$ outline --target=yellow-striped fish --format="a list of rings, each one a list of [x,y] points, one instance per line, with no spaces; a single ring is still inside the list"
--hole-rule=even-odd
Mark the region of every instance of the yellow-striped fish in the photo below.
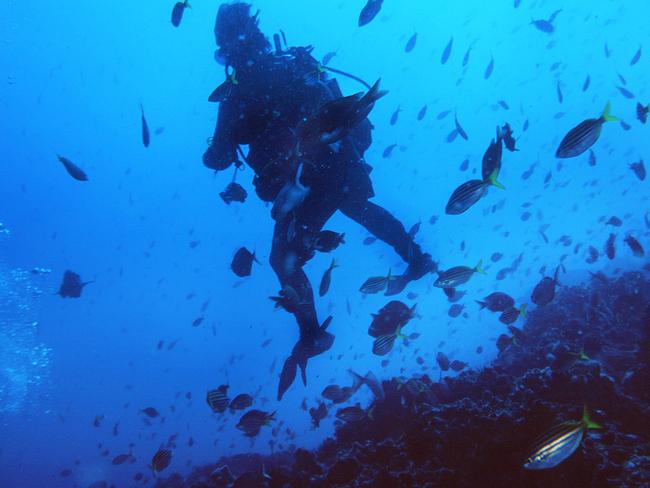
[[[360,288],[360,292],[366,294],[373,294],[378,293],[386,289],[390,280],[394,279],[391,273],[391,270],[389,270],[388,275],[384,277],[372,277],[367,279]]]
[[[567,459],[575,452],[580,445],[585,433],[590,429],[599,429],[603,427],[590,419],[589,412],[585,405],[583,413],[582,419],[578,421],[568,421],[557,425],[541,436],[536,441],[524,463],[524,468],[532,470],[540,470],[554,468]]]

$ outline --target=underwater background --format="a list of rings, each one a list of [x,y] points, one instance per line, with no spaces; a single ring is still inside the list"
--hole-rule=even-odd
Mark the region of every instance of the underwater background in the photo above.
[[[648,260],[623,242],[629,234],[648,251],[650,234],[648,181],[630,166],[648,157],[650,128],[637,119],[636,104],[650,104],[647,5],[643,0],[576,2],[513,0],[451,2],[386,0],[376,18],[361,28],[357,22],[365,1],[258,0],[260,27],[267,37],[282,30],[290,47],[312,45],[315,59],[336,51],[329,64],[389,91],[372,109],[373,143],[365,155],[378,202],[409,227],[421,221],[416,240],[444,268],[482,263],[486,272],[464,285],[459,315],[451,318],[448,297],[433,285],[433,274],[413,283],[397,299],[418,309],[405,334],[420,333],[410,344],[399,340],[387,357],[374,356],[367,326],[390,298],[358,292],[365,279],[406,268],[392,249],[339,213],[325,227],[345,234],[345,243],[329,255],[319,254],[304,267],[315,287],[334,257],[338,263],[328,295],[316,299],[320,319],[334,315],[329,331],[337,337],[331,350],[310,361],[307,387],[297,380],[279,403],[276,399],[279,372],[298,335],[294,318],[268,300],[281,288],[268,262],[273,226],[269,208],[254,195],[250,168],[237,176],[250,195],[246,202],[226,205],[218,195],[232,179],[231,171],[214,174],[200,160],[214,127],[218,107],[206,99],[224,79],[223,67],[214,62],[214,20],[220,2],[195,0],[177,29],[169,22],[173,2],[64,2],[7,0],[0,21],[0,108],[0,483],[2,487],[151,486],[155,483],[148,465],[161,445],[173,448],[172,464],[158,478],[176,473],[185,478],[196,468],[236,454],[311,451],[335,433],[336,408],[356,404],[369,409],[375,399],[369,389],[360,389],[346,404],[330,407],[328,417],[315,429],[306,407],[317,407],[325,386],[351,384],[349,369],[387,382],[426,375],[428,384],[490,368],[501,355],[496,340],[509,329],[475,302],[495,291],[506,292],[536,316],[530,297],[533,287],[563,264],[558,291],[589,287],[594,273],[611,283],[599,289],[599,301],[607,304],[615,292],[636,297],[615,322],[598,322],[597,330],[647,328]],[[490,188],[487,195],[462,215],[445,215],[445,206],[455,188],[468,179],[481,177],[481,160],[499,125],[511,124],[519,151],[505,152],[499,180],[507,189]],[[275,421],[252,440],[235,427],[242,412],[213,413],[205,401],[206,391],[228,383],[231,398],[240,392],[253,395],[255,408],[275,413]],[[607,102],[622,122],[606,123],[593,151],[569,160],[555,159],[555,151],[566,133],[584,119],[599,118]],[[347,433],[347,443],[374,438],[383,426],[398,428],[427,415],[417,408],[399,414],[386,407],[380,425]],[[578,418],[588,398],[565,402],[531,429],[530,442],[554,422]],[[550,486],[649,486],[650,478],[583,477],[597,482],[570,485],[571,471]],[[646,418],[644,433],[609,419],[634,446],[649,446],[648,405],[638,398],[638,418]],[[239,278],[229,269],[234,254],[243,245],[259,258],[250,277]],[[91,282],[77,300],[56,295],[66,269]],[[496,426],[503,436],[520,428],[537,395],[533,393],[509,413],[514,420]],[[290,486],[354,485],[354,478],[315,472]],[[527,333],[531,342],[567,319],[565,307],[549,318],[536,315],[542,326]],[[613,391],[640,361],[609,362]],[[72,180],[56,158],[62,155],[84,168],[88,182]],[[552,350],[541,348],[536,358],[522,354],[517,367],[544,368],[543,360]],[[440,371],[437,353],[468,364],[463,372]],[[152,133],[150,148],[141,144],[141,103]],[[336,76],[345,95],[366,90],[354,80]],[[585,344],[563,336],[561,326],[550,342],[567,343],[577,353]],[[256,487],[283,479],[270,463]],[[504,444],[507,457],[526,459],[526,446]],[[608,432],[607,402],[602,397],[595,416]],[[548,480],[527,472],[519,486],[540,486]],[[550,33],[530,22],[547,18],[559,10]],[[463,422],[482,421],[480,411],[458,409]],[[616,255],[609,259],[603,250],[611,233],[617,236]],[[474,446],[489,442],[490,436],[471,430],[466,433]],[[459,477],[430,486],[477,486]],[[575,456],[586,456],[594,441],[588,436]],[[638,352],[639,338],[620,354],[632,358]],[[571,458],[568,470],[584,473],[580,458]],[[590,291],[559,300],[589,302]],[[589,355],[588,366],[605,367],[597,352]],[[620,467],[629,461],[633,452],[619,448]],[[452,138],[456,118],[468,136]],[[425,481],[401,481],[391,486],[426,486]],[[160,413],[152,418],[141,411],[151,406]],[[359,472],[373,461],[358,458]],[[515,324],[526,333],[525,318]],[[435,441],[444,442],[444,428]]]

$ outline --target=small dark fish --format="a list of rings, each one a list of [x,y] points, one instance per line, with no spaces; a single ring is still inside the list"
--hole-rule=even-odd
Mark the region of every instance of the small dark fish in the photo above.
[[[146,408],[141,410],[141,412],[151,418],[155,418],[159,416],[159,412],[153,407],[148,407]]]
[[[510,109],[509,105],[503,100],[499,100],[498,103],[503,109],[508,110]]]
[[[203,318],[202,316],[197,318],[192,322],[192,326],[194,327],[198,327],[204,320],[204,316]]]
[[[462,172],[466,171],[469,167],[469,159],[466,158],[461,164],[459,168],[460,171]]]
[[[484,154],[482,160],[482,175],[483,181],[488,181],[491,177],[494,184],[494,186],[504,187],[497,181],[502,165],[502,152],[503,148],[502,133],[500,129],[497,129],[497,136],[496,140],[493,139]]]
[[[445,65],[450,56],[452,50],[453,44],[453,38],[452,36],[445,48],[441,57],[441,64]]]
[[[155,473],[162,471],[170,465],[172,458],[172,450],[162,449],[156,452],[152,458],[150,466],[151,470]]]
[[[325,66],[337,55],[337,52],[336,51],[332,51],[325,54],[321,62],[322,65]]]
[[[585,92],[587,91],[590,85],[591,79],[589,75],[588,74],[582,86],[582,91]]]
[[[383,0],[368,0],[367,4],[365,5],[360,14],[358,21],[358,26],[361,27],[371,22],[377,15],[380,12]]]
[[[233,398],[229,405],[229,409],[232,411],[237,410],[242,410],[251,406],[253,402],[253,398],[251,395],[243,393],[238,395]]]
[[[96,427],[100,427],[104,419],[104,415],[99,415],[95,417],[93,421],[93,426]]]
[[[436,118],[438,119],[436,120],[442,120],[446,118],[451,112],[451,110],[446,110],[439,112]]]
[[[461,314],[464,309],[464,305],[458,304],[452,304],[449,309],[448,312],[448,316],[452,318],[456,318]]]
[[[470,57],[471,50],[471,46],[466,52],[463,58],[462,65],[462,67],[466,67],[468,65]]]
[[[599,257],[599,253],[597,249],[593,246],[589,246],[588,251],[589,255],[586,260],[587,264],[592,264],[596,262],[597,261]]]
[[[611,54],[611,52],[607,44],[608,43],[605,43],[604,48],[604,52],[607,58],[609,58]]]
[[[416,45],[417,39],[417,33],[414,33],[408,41],[405,47],[405,52],[408,53],[412,51]]]
[[[88,181],[88,178],[85,172],[71,161],[63,156],[57,155],[58,158],[70,176],[76,180],[81,181]]]
[[[64,273],[63,279],[57,294],[64,298],[78,298],[80,297],[84,287],[88,284],[93,283],[92,281],[82,283],[80,275],[67,269]]]
[[[142,141],[145,148],[149,147],[150,143],[150,133],[147,121],[146,120],[143,107],[141,103],[140,105],[141,111],[141,119],[142,137]]]
[[[561,266],[557,266],[556,270],[553,278],[545,277],[536,285],[532,293],[531,298],[532,302],[539,306],[544,306],[551,302],[554,299],[556,286],[558,282],[559,273]]]
[[[59,473],[60,477],[69,477],[72,473],[73,472],[69,469],[64,469]]]
[[[254,409],[245,413],[240,419],[236,427],[238,429],[244,432],[244,435],[248,437],[254,437],[259,433],[262,426],[269,425],[272,420],[274,420],[275,412],[270,413]]]
[[[556,467],[570,457],[577,449],[580,445],[585,434],[590,429],[599,429],[603,427],[591,420],[587,409],[585,406],[581,421],[568,421],[560,424],[552,428],[537,439],[531,449],[523,465],[525,469],[536,470],[542,470]]]
[[[398,120],[399,114],[401,112],[401,108],[398,106],[394,112],[392,114],[390,120],[390,125],[394,125],[396,124]]]
[[[189,5],[189,0],[185,0],[182,2],[177,2],[174,6],[171,17],[171,22],[174,27],[179,27],[185,10],[187,8],[191,8],[190,3]]]
[[[545,33],[549,34],[554,32],[555,28],[550,22],[544,19],[537,19],[539,20],[534,20],[530,23],[533,25],[539,30]]]
[[[616,86],[619,91],[625,98],[630,99],[634,99],[635,97],[635,95],[630,91],[624,87],[620,86]]]
[[[227,395],[228,385],[221,385],[216,389],[214,389],[207,392],[206,396],[206,400],[208,404],[213,411],[217,413],[223,413],[229,405],[229,399]]]
[[[635,257],[643,258],[645,255],[644,249],[637,239],[630,235],[628,235],[623,241],[628,245],[632,252]]]
[[[244,188],[239,184],[235,182],[230,182],[225,190],[219,193],[219,195],[225,203],[229,205],[232,201],[243,203],[246,199],[248,194]]]
[[[439,367],[440,367],[441,371],[445,372],[449,370],[450,368],[450,362],[447,356],[443,353],[442,352],[438,352],[436,356],[436,360]]]
[[[397,146],[397,144],[391,144],[385,148],[382,154],[382,157],[385,159],[390,157],[393,151]]]
[[[622,121],[621,119],[620,124],[624,131],[628,131],[631,130],[631,125],[626,122],[623,119]]]
[[[456,266],[440,273],[437,279],[434,283],[434,286],[441,288],[454,288],[468,282],[475,273],[486,274],[486,273],[482,268],[482,261],[478,261],[480,262],[473,268],[465,266]]]
[[[341,420],[345,422],[357,422],[363,420],[372,415],[372,414],[364,410],[358,405],[343,408],[338,410],[336,413],[336,417]]]
[[[449,215],[460,215],[466,211],[479,201],[482,197],[486,195],[489,186],[491,185],[483,180],[474,179],[466,182],[459,186],[452,194],[446,206],[445,212]]]
[[[636,111],[637,115],[637,119],[643,124],[646,124],[648,118],[648,114],[650,110],[650,105],[645,106],[640,103],[637,103]]]
[[[483,301],[477,301],[481,308],[481,309],[486,308],[493,312],[502,312],[507,309],[513,307],[515,302],[513,298],[507,294],[502,292],[494,292],[484,298]]]
[[[332,231],[324,230],[320,231],[314,240],[312,246],[314,250],[325,253],[330,252],[337,248],[340,245],[345,243],[345,233],[339,233]]]
[[[116,456],[115,456],[112,461],[113,466],[114,465],[120,465],[127,461],[128,461],[132,458],[132,454],[121,454]]]
[[[453,142],[457,137],[459,134],[458,130],[457,129],[453,129],[448,135],[446,139],[446,142],[449,143]]]
[[[377,238],[374,236],[367,236],[363,241],[363,245],[370,245],[377,241]]]
[[[312,421],[312,425],[317,428],[320,424],[320,421],[326,418],[327,414],[327,408],[325,404],[320,401],[317,409],[312,407],[308,410]]]
[[[495,263],[501,260],[503,256],[503,254],[499,252],[496,252],[491,255],[491,261]]]
[[[251,275],[253,261],[258,262],[253,251],[253,254],[244,247],[241,247],[235,254],[232,261],[231,266],[232,271],[239,277],[246,277]]]
[[[506,309],[502,312],[499,318],[499,321],[507,325],[513,324],[520,316],[525,318],[525,312],[526,306],[524,303],[520,308],[516,308],[513,306]]]
[[[605,224],[606,225],[611,225],[615,227],[620,227],[622,224],[623,223],[621,219],[616,216],[613,216],[609,218]]]
[[[632,170],[639,180],[644,181],[647,175],[645,167],[643,160],[638,161],[640,162],[631,163],[629,166],[631,170]]]
[[[563,94],[561,88],[560,82],[558,80],[556,87],[557,96],[558,100],[559,103],[562,104],[564,99]]]
[[[458,133],[463,139],[468,140],[468,135],[460,124],[458,120],[457,114],[455,114],[455,126]]]
[[[571,130],[563,139],[556,153],[556,158],[570,158],[578,156],[592,147],[597,141],[600,136],[602,129],[603,123],[620,120],[616,117],[610,115],[610,105],[608,102],[601,117],[597,119],[587,119]]]
[[[322,297],[328,292],[330,286],[331,280],[331,276],[332,270],[338,266],[335,260],[332,260],[330,267],[325,271],[320,282],[319,291],[319,296]]]
[[[386,277],[373,277],[369,278],[364,282],[360,288],[360,292],[366,294],[375,294],[385,290],[388,285],[389,281],[393,279],[390,269]]]
[[[468,365],[467,363],[457,360],[453,360],[450,365],[451,370],[455,372],[459,372],[466,368]]]
[[[633,57],[630,62],[630,65],[633,66],[640,60],[642,53],[642,49],[640,46],[638,50]]]
[[[412,226],[409,230],[408,232],[408,236],[413,240],[419,231],[421,226],[421,222],[418,222]]]
[[[490,78],[493,72],[494,68],[494,59],[492,56],[490,62],[488,65],[485,71],[484,75],[484,79],[486,80]]]
[[[232,78],[228,78],[228,79],[212,91],[208,98],[208,102],[213,103],[221,103],[228,99],[231,96],[234,84]]]
[[[425,116],[427,111],[427,105],[424,105],[420,110],[418,113],[417,118],[418,121],[422,121]]]
[[[605,247],[605,253],[607,257],[612,261],[615,257],[616,251],[615,247],[616,235],[611,233],[606,242]]]
[[[593,167],[596,166],[597,162],[595,152],[594,154],[593,150],[590,150],[588,162],[589,166]]]

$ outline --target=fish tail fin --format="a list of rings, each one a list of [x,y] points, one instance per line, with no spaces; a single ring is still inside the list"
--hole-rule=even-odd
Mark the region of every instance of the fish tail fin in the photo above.
[[[371,104],[375,102],[384,96],[389,92],[385,90],[380,90],[379,86],[380,86],[381,79],[378,79],[368,92],[363,96],[363,100],[369,104]]]
[[[341,244],[345,244],[345,233],[342,233],[340,236],[340,240]]]
[[[192,8],[191,3],[190,5],[189,0],[185,0],[184,3],[185,8]]]
[[[486,271],[482,269],[483,260],[480,260],[479,262],[474,269],[475,271],[476,272],[484,275],[488,275]]]
[[[599,424],[591,420],[589,411],[586,405],[585,405],[583,409],[582,424],[588,429],[602,429],[603,427]]]
[[[602,117],[605,123],[606,122],[615,122],[621,120],[618,117],[611,115],[611,103],[608,101],[603,112]]]
[[[275,415],[277,411],[273,411],[271,414],[267,415],[265,422],[266,425],[269,425],[270,421],[274,421],[275,419]]]
[[[489,184],[503,190],[506,190],[506,188],[503,184],[498,181],[497,182],[498,172],[499,171],[495,170],[490,175],[487,180]]]
[[[352,376],[353,380],[352,390],[357,391],[365,382],[365,378],[360,375],[352,370],[353,369],[348,369],[348,373]]]
[[[370,420],[374,420],[373,419],[374,406],[368,410],[367,415]]]
[[[389,281],[393,279],[395,279],[392,274],[392,270],[390,267],[388,273],[387,278],[388,282]]]
[[[480,306],[480,310],[483,310],[487,305],[488,304],[484,301],[482,301],[476,300],[476,304],[477,302]]]
[[[583,347],[580,352],[579,355],[579,359],[583,361],[588,361],[591,359],[585,352]]]
[[[520,312],[520,316],[525,319],[526,318],[526,314],[527,304],[526,305],[525,303],[521,305],[519,310]]]
[[[330,264],[330,269],[333,269],[339,267],[339,266],[335,259],[333,259],[331,265]]]

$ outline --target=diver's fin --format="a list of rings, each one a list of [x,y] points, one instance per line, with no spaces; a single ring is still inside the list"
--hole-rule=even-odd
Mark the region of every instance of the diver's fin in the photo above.
[[[301,358],[300,358],[298,362],[298,366],[300,367],[301,375],[302,380],[304,385],[307,386],[307,381],[306,370],[308,359],[305,357]]]
[[[278,394],[277,398],[279,402],[284,394],[294,381],[296,374],[297,366],[297,362],[293,356],[289,356],[285,361],[280,377],[278,389]]]

